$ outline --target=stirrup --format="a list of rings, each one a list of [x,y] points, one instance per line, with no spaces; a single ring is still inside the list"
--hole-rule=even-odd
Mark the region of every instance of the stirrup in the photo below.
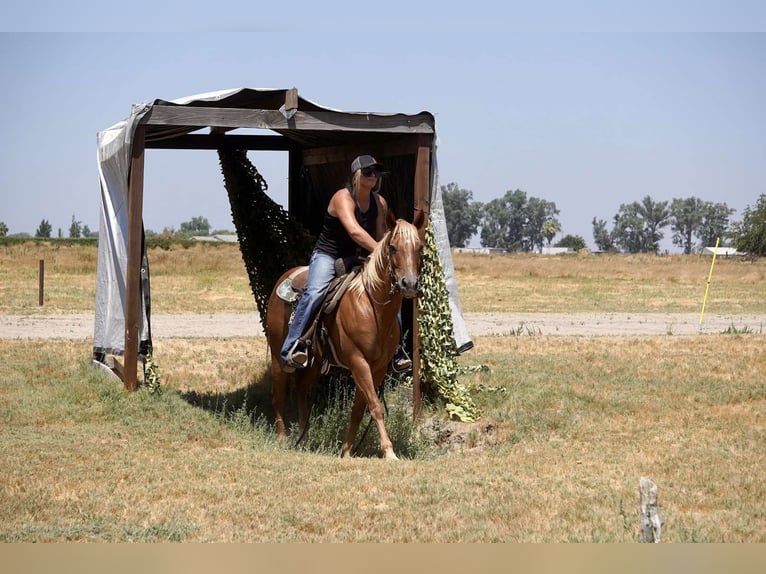
[[[408,370],[412,368],[412,362],[410,358],[402,347],[399,347],[396,354],[393,358],[391,363],[392,369],[396,372],[403,372]]]
[[[301,369],[307,367],[309,360],[308,353],[304,343],[299,338],[293,345],[286,358],[283,364],[283,369],[287,372],[292,372],[296,369]]]

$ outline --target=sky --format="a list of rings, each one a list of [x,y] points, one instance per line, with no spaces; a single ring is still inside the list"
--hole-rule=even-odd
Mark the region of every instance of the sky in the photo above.
[[[99,186],[96,159],[96,134],[127,117],[133,104],[233,88],[297,88],[301,96],[323,106],[349,111],[418,113],[425,110],[435,114],[440,185],[453,183],[472,192],[474,201],[487,202],[515,189],[557,204],[563,234],[579,235],[593,248],[592,218],[611,221],[621,205],[651,196],[656,202],[694,196],[733,207],[735,220],[766,191],[766,3],[753,0],[674,0],[507,3],[476,1],[451,7],[396,0],[367,8],[355,2],[261,4],[236,0],[221,4],[193,0],[180,4],[137,1],[127,4],[82,1],[76,4],[34,1],[0,7],[0,217],[11,233],[34,233],[43,218],[66,237],[73,218],[95,231],[99,220]],[[200,216],[206,217],[213,229],[234,229],[216,153],[208,151],[147,150],[145,170],[144,227],[159,232]],[[287,158],[283,152],[251,152],[250,158],[269,183],[269,194],[280,203],[286,202]],[[667,227],[662,247],[676,253]]]

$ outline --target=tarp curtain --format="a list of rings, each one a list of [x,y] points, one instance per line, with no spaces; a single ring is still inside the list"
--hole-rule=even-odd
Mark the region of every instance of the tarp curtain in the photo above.
[[[97,159],[100,183],[100,212],[93,353],[95,358],[102,359],[104,354],[123,355],[124,351],[127,267],[128,213],[128,191],[133,137],[138,120],[151,108],[149,104],[133,106],[130,117],[97,134]],[[144,354],[151,346],[149,319],[148,264],[144,253],[142,261],[141,311],[139,315],[139,353]]]

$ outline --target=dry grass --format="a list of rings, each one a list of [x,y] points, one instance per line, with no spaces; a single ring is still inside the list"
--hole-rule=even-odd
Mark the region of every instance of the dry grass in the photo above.
[[[463,308],[467,312],[517,311],[530,312],[696,312],[700,310],[710,269],[710,259],[693,256],[612,255],[547,257],[524,254],[482,256],[455,253],[454,262]],[[0,313],[12,314],[91,312],[95,305],[96,247],[29,242],[20,245],[0,247]],[[237,245],[203,243],[187,248],[176,246],[169,250],[151,249],[148,253],[152,280],[152,308],[154,313],[251,312],[256,308]],[[719,258],[714,270],[708,303],[719,313],[766,313],[766,260],[752,263]],[[45,306],[38,307],[38,261],[45,259]]]
[[[464,310],[478,312],[504,311],[545,312],[694,312],[700,309],[710,271],[711,259],[696,256],[610,255],[563,256],[547,257],[526,254],[490,255],[454,254],[454,264]],[[766,261],[749,263],[734,259],[717,258],[711,283],[710,300],[721,313],[762,312],[766,310]]]
[[[766,542],[766,491],[763,447],[766,436],[765,335],[717,335],[694,337],[623,338],[500,337],[478,338],[475,351],[460,360],[467,365],[484,364],[492,371],[464,377],[486,414],[478,425],[449,424],[437,415],[432,421],[456,446],[422,460],[385,461],[367,458],[351,460],[278,448],[269,429],[225,420],[184,400],[181,390],[235,395],[246,387],[267,391],[265,347],[263,339],[163,340],[160,362],[168,389],[160,398],[140,392],[131,395],[90,369],[81,359],[89,352],[88,341],[2,341],[0,350],[3,369],[0,456],[5,473],[0,494],[0,539],[7,541],[146,541],[179,540],[187,541],[546,542],[578,541],[625,542],[638,541],[638,477],[649,476],[659,485],[665,541]]]

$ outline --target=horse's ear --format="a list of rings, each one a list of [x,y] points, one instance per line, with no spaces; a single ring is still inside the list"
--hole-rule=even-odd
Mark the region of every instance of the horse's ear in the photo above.
[[[414,219],[413,224],[420,232],[425,228],[427,222],[427,218],[424,210],[417,210]]]
[[[393,229],[396,225],[396,217],[394,214],[393,210],[389,208],[389,209],[386,210],[386,225],[388,230]]]

